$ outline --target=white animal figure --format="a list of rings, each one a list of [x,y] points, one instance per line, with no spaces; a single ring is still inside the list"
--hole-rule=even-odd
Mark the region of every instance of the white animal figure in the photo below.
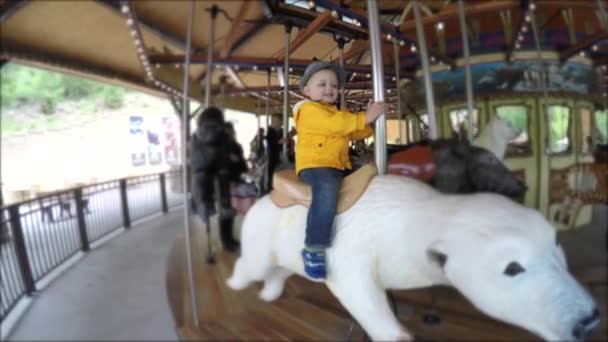
[[[582,338],[598,324],[599,315],[593,300],[568,272],[562,248],[556,243],[556,232],[539,213],[498,195],[491,194],[445,195],[418,181],[407,177],[384,175],[373,178],[366,191],[354,206],[336,217],[333,245],[327,250],[328,276],[325,284],[374,340],[408,340],[412,337],[401,325],[392,312],[386,297],[385,289],[410,289],[442,284],[454,286],[480,310],[495,318],[524,328],[550,340],[569,340]],[[244,219],[241,238],[242,252],[227,283],[234,290],[244,289],[254,281],[265,281],[259,296],[266,301],[275,300],[282,294],[285,280],[294,273],[305,276],[300,252],[303,247],[307,209],[298,205],[282,209],[274,205],[269,196],[264,196],[252,207]]]
[[[473,146],[483,147],[493,152],[500,161],[504,160],[505,151],[508,143],[515,138],[522,132],[514,128],[508,121],[504,120],[497,116],[494,116],[473,142]]]

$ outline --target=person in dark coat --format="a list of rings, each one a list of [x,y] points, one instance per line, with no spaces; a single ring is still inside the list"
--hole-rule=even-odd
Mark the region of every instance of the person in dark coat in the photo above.
[[[271,121],[266,134],[266,150],[268,159],[267,182],[263,190],[263,193],[269,193],[272,189],[273,174],[280,162],[280,156],[283,148],[281,143],[283,119],[281,114],[272,114]]]
[[[230,181],[237,173],[231,170],[234,165],[230,156],[236,148],[226,129],[223,112],[215,107],[209,107],[200,114],[197,120],[197,128],[191,139],[192,196],[194,208],[204,222],[209,223],[209,219],[215,212],[215,181],[217,180],[219,184],[220,214],[220,236],[222,244],[227,251],[236,251],[240,244],[232,237],[232,231],[235,213],[231,203]]]

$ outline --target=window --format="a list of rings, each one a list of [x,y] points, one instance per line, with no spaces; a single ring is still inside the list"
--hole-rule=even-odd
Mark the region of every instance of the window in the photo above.
[[[521,155],[530,153],[530,143],[528,129],[528,107],[521,105],[507,105],[503,106],[496,107],[496,115],[501,118],[509,122],[511,126],[521,132],[518,136],[510,140],[507,149],[507,155]]]
[[[405,144],[406,133],[403,128],[402,120],[388,119],[386,121],[386,142],[392,144]]]
[[[415,120],[411,119],[409,119],[407,120],[408,138],[408,143],[410,143],[414,142],[414,130]]]
[[[569,135],[570,127],[570,108],[565,106],[556,105],[548,106],[548,110],[550,125],[550,140],[548,153],[555,154],[565,153],[569,151],[571,143]]]
[[[596,131],[595,135],[594,144],[608,144],[608,110],[601,110],[603,111],[597,110],[599,111],[595,111],[594,120]]]
[[[464,130],[465,133],[468,127],[467,116],[468,110],[466,108],[453,110],[449,112],[449,116],[452,130],[452,136],[456,137],[461,135],[459,133]],[[477,136],[479,132],[478,110],[474,107],[473,114],[473,136]]]
[[[430,135],[429,128],[429,115],[426,113],[422,113],[424,114],[420,114],[419,119],[420,117],[421,123],[419,120],[418,124],[420,128],[420,138],[423,139],[429,138],[429,133]]]
[[[593,129],[591,113],[591,110],[587,108],[580,108],[580,113],[579,118],[580,116],[581,130],[581,148],[580,153],[587,154],[591,152],[593,147],[592,135]]]

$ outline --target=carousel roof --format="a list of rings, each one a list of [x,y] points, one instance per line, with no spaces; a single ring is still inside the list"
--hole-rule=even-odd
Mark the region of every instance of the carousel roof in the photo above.
[[[365,103],[371,96],[371,59],[365,0],[263,0],[259,1],[194,1],[191,64],[188,70],[190,97],[203,102],[209,48],[213,46],[212,96],[218,96],[223,83],[227,95],[224,106],[253,112],[266,96],[270,79],[270,104],[281,107],[284,79],[283,73],[287,25],[291,27],[289,55],[291,102],[298,101],[297,78],[313,59],[337,61],[339,57],[338,41],[344,43],[344,59],[349,78],[348,87],[350,104]],[[188,24],[191,11],[191,1],[112,1],[56,1],[0,0],[1,14],[2,61],[11,60],[100,79],[106,82],[158,94],[180,95],[183,87]],[[535,19],[543,50],[552,52],[561,63],[585,53],[584,59],[593,66],[608,65],[608,2],[604,0],[539,0],[533,1],[496,0],[492,1],[463,1],[471,53],[476,56],[493,54],[504,61],[511,61],[522,51],[536,49],[530,20]],[[413,1],[379,0],[378,5],[380,11],[384,70],[388,102],[395,102],[395,41],[399,50],[400,78],[414,78],[421,67]],[[462,64],[462,43],[457,0],[419,0],[420,10],[426,43],[434,70],[452,70]],[[214,44],[210,44],[211,14],[214,4],[217,9]]]

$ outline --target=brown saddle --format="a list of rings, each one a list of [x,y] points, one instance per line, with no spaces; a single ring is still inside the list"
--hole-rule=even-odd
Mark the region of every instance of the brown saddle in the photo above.
[[[273,190],[270,195],[271,199],[275,205],[281,208],[289,207],[298,204],[309,208],[312,197],[310,186],[299,179],[294,170],[283,170],[275,173],[273,177]],[[377,175],[377,169],[374,163],[366,164],[350,175],[344,178],[341,185],[337,208],[337,214],[341,213],[352,207],[363,194],[372,178]]]

